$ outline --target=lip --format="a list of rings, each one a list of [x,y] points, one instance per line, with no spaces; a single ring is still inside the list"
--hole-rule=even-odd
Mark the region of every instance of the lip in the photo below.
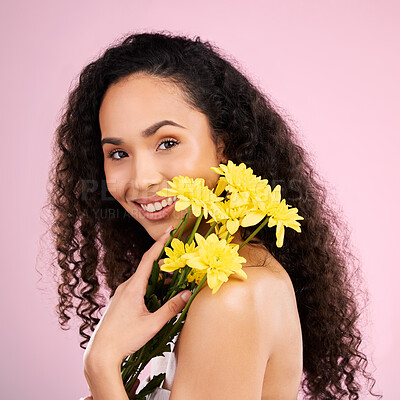
[[[140,211],[143,216],[149,220],[154,221],[163,219],[169,216],[174,210],[177,199],[176,201],[171,204],[158,211],[153,212],[149,212],[143,209],[140,204],[146,204],[148,203],[143,203],[137,204],[140,203],[136,201],[132,203],[135,205],[134,206]],[[147,202],[151,203],[158,200],[152,200]],[[149,200],[153,198],[148,198]]]
[[[157,195],[156,195],[149,197],[145,198],[141,198],[134,200],[135,203],[146,204],[152,203],[155,202],[160,202],[165,199],[167,199],[167,197],[161,197]],[[173,194],[172,196],[169,197],[173,197]]]

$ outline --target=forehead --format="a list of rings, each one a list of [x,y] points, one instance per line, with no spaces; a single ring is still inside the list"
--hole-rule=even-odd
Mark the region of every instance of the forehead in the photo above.
[[[177,111],[189,108],[191,107],[185,100],[182,90],[172,81],[142,74],[134,74],[119,81],[111,85],[106,92],[100,107],[99,114],[101,117],[110,113],[114,114],[119,111],[127,111],[134,114],[136,110],[140,110],[139,114],[145,109],[151,109],[158,112],[165,110],[169,112]]]
[[[108,88],[103,99],[99,112],[99,120],[102,136],[115,133],[128,134],[140,132],[157,122],[164,120],[171,120],[188,128],[201,125],[209,127],[208,118],[202,113],[196,109],[186,101],[185,96],[181,88],[175,83],[170,80],[151,76],[144,74],[135,74],[122,79]]]

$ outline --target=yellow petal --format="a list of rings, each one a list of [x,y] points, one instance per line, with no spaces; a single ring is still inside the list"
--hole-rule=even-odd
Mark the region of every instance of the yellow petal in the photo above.
[[[218,291],[221,286],[223,282],[220,282],[213,288],[212,293],[213,294],[214,294]]]
[[[239,227],[239,223],[238,219],[234,219],[236,220],[228,220],[226,224],[227,229],[230,234],[233,235],[235,234]]]
[[[171,248],[167,247],[165,248],[165,252],[168,258],[173,258],[174,254],[174,252]]]
[[[218,181],[217,188],[216,186],[215,192],[216,196],[219,196],[224,190],[227,184],[227,181],[220,178]]]
[[[192,211],[194,215],[194,216],[199,217],[201,213],[201,207],[197,205],[193,204],[192,205]]]
[[[190,202],[186,201],[178,200],[175,204],[175,210],[179,212],[189,207],[190,206]]]
[[[251,211],[245,216],[241,222],[241,226],[245,227],[252,226],[257,224],[264,218],[266,214],[263,212],[259,210],[255,211]]]
[[[235,272],[235,273],[244,278],[247,279],[247,274],[242,270],[244,269],[240,269],[236,271]]]
[[[271,216],[270,215],[267,226],[270,227],[272,227],[276,225],[277,223],[277,221]]]
[[[185,256],[186,264],[191,268],[197,270],[203,271],[203,270],[208,268],[208,265],[205,265],[203,261],[202,261],[200,257],[186,258]]]
[[[206,240],[204,238],[202,235],[196,232],[195,235],[195,239],[197,244],[200,245],[204,245]]]
[[[214,167],[210,167],[210,169],[217,173],[221,175],[225,174],[224,173],[220,168]]]
[[[180,240],[174,237],[171,243],[172,248],[178,252],[181,253],[185,252],[184,251],[184,243]]]
[[[278,221],[276,233],[277,241],[276,243],[277,247],[282,247],[284,238],[284,226],[282,222],[280,221]]]
[[[157,194],[157,195],[165,197],[171,197],[177,193],[176,190],[169,188],[165,188],[155,193]]]
[[[219,282],[218,278],[217,273],[213,271],[209,271],[207,274],[207,280],[208,286],[212,289],[213,289],[217,286]]]
[[[218,280],[221,281],[226,282],[228,279],[227,274],[223,271],[217,270],[217,272]]]
[[[160,265],[160,270],[167,272],[172,272],[180,268],[178,266],[174,263],[169,264],[165,263],[161,266]]]

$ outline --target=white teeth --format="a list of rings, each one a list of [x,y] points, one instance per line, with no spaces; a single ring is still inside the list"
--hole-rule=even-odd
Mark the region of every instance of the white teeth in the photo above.
[[[167,199],[163,199],[161,203],[159,202],[149,203],[145,205],[146,204],[140,204],[143,210],[144,209],[145,211],[152,212],[159,211],[160,210],[168,205],[170,205],[178,199],[176,198],[178,197],[174,196]]]
[[[147,211],[152,212],[154,212],[156,210],[154,204],[150,203],[147,205]]]

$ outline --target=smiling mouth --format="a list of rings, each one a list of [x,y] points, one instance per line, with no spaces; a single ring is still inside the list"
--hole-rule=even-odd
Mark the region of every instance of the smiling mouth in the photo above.
[[[156,202],[144,204],[134,202],[134,205],[145,218],[152,221],[155,221],[163,219],[169,216],[174,210],[176,201],[178,200],[176,196],[164,199],[160,202]]]
[[[162,200],[161,202],[155,202],[146,204],[138,203],[144,211],[146,211],[152,213],[159,211],[174,203],[177,199],[177,198],[178,197],[174,196]]]

